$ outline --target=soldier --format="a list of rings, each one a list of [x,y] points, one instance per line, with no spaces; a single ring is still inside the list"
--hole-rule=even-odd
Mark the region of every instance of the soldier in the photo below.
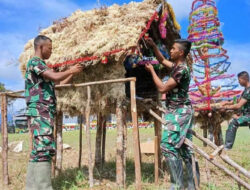
[[[250,124],[250,87],[249,74],[245,71],[238,73],[238,78],[240,86],[245,87],[245,88],[238,103],[234,105],[234,101],[228,102],[222,102],[221,105],[221,109],[230,110],[237,110],[241,109],[241,113],[242,113],[240,116],[236,115],[233,116],[233,118],[229,124],[228,128],[226,132],[225,149],[227,150],[231,149],[234,143],[237,130],[239,126],[249,126]]]
[[[55,153],[55,144],[53,134],[54,119],[56,112],[56,100],[54,88],[55,84],[64,84],[69,82],[74,74],[76,74],[82,71],[83,67],[79,65],[72,66],[71,68],[63,72],[54,72],[53,70],[49,69],[44,60],[49,59],[52,52],[52,40],[46,36],[40,35],[35,38],[34,43],[35,55],[28,62],[25,77],[25,94],[27,106],[27,112],[28,120],[32,136],[32,149],[28,165],[26,181],[26,190],[52,190],[51,179],[51,160]]]
[[[172,62],[165,59],[151,38],[147,42],[153,49],[158,61],[167,67],[171,72],[168,81],[164,84],[156,74],[152,65],[145,65],[146,68],[152,75],[153,80],[157,88],[160,93],[166,93],[166,103],[167,111],[164,116],[167,123],[163,128],[163,133],[161,141],[161,147],[163,155],[165,156],[170,170],[171,180],[171,190],[178,189],[184,189],[183,178],[183,168],[182,161],[184,161],[188,172],[188,190],[195,189],[193,177],[192,165],[192,161],[191,159],[192,153],[188,146],[183,143],[186,137],[192,141],[192,135],[188,131],[192,128],[193,122],[193,116],[194,112],[192,108],[188,93],[191,76],[190,72],[191,69],[186,62],[186,58],[190,51],[191,46],[191,42],[181,39],[175,41],[170,52]]]

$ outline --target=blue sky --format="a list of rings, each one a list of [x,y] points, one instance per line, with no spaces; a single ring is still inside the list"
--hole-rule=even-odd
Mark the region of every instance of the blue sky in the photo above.
[[[24,89],[24,83],[19,69],[18,58],[23,49],[25,43],[30,39],[36,36],[41,28],[45,28],[52,24],[53,21],[70,15],[74,11],[78,9],[86,10],[98,7],[98,1],[78,0],[0,0],[0,82],[4,83],[8,89],[15,90]],[[216,0],[219,13],[219,18],[222,23],[222,31],[225,37],[225,43],[224,48],[228,50],[228,54],[232,63],[229,73],[237,73],[243,70],[250,71],[249,67],[250,63],[250,24],[250,0]],[[172,4],[178,20],[182,27],[181,32],[183,38],[187,37],[188,16],[191,9],[192,0],[168,0],[168,2]],[[120,4],[131,2],[128,0],[99,0],[100,4],[109,6],[115,3]],[[140,2],[140,0],[135,1]]]

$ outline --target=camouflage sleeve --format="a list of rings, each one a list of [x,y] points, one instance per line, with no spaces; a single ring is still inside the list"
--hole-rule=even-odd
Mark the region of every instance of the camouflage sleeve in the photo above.
[[[242,97],[243,99],[250,100],[250,88],[247,89],[243,92]]]
[[[181,66],[177,66],[174,70],[172,76],[171,76],[176,82],[178,85],[181,81],[181,79],[182,79],[185,72],[185,68]]]
[[[42,60],[38,59],[39,60],[33,60],[30,64],[29,66],[31,71],[35,72],[38,76],[39,75],[45,71],[49,69],[48,68],[47,66]]]

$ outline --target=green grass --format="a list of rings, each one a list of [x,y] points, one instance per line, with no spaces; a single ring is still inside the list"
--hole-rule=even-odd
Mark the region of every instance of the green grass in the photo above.
[[[77,169],[79,144],[79,131],[63,132],[63,139],[64,143],[69,144],[73,149],[64,151],[63,158],[63,170],[62,174],[53,179],[53,186],[55,190],[67,190],[88,189],[87,149],[85,133],[83,136],[83,144],[82,167],[81,169]],[[9,152],[9,171],[11,183],[8,189],[15,190],[24,189],[25,185],[26,170],[29,154],[28,134],[9,134],[9,142],[24,140],[24,151],[21,153],[17,153]],[[106,162],[103,169],[99,171],[95,168],[94,175],[96,185],[94,189],[117,189],[115,184],[116,176],[115,177],[116,169],[115,155],[116,151],[116,130],[107,130],[106,151]],[[201,173],[201,189],[215,190],[233,190],[238,188],[237,184],[227,176],[219,170],[211,165],[208,166],[211,168],[211,180],[209,184],[207,183],[205,169],[205,160],[198,155],[196,156],[199,161]],[[250,170],[250,130],[246,127],[238,129],[235,145],[232,150],[228,152],[230,157],[248,170]],[[161,176],[160,185],[156,186],[154,184],[154,157],[143,155],[142,158],[142,181],[143,189],[166,189],[169,185],[169,176],[165,177]],[[128,131],[127,157],[126,168],[126,183],[127,189],[135,189],[134,178],[135,180],[133,153],[133,144],[132,131],[130,128]],[[141,143],[154,138],[154,129],[140,129],[140,137]],[[94,154],[95,135],[95,131],[91,131],[92,151]],[[194,139],[194,143],[202,147],[202,143],[196,139]],[[213,151],[208,148],[204,148],[208,153]],[[0,175],[0,179],[2,182],[2,175]],[[223,128],[223,133],[224,131],[226,128]],[[200,133],[202,131],[196,130]],[[0,171],[2,171],[1,166],[0,167]]]

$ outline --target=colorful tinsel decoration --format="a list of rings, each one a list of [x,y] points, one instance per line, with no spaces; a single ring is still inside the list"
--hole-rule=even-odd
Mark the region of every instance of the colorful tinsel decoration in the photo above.
[[[227,71],[231,64],[228,60],[227,51],[222,48],[224,41],[223,35],[220,29],[220,22],[218,16],[218,11],[215,4],[214,0],[195,0],[192,5],[192,10],[189,17],[190,23],[188,30],[189,35],[188,39],[192,42],[192,49],[191,53],[194,61],[193,68],[193,78],[194,83],[190,87],[190,96],[193,104],[196,109],[203,110],[211,110],[214,103],[217,103],[223,100],[231,100],[240,94],[240,90],[235,90],[237,87],[232,79],[235,76],[226,74]]]

